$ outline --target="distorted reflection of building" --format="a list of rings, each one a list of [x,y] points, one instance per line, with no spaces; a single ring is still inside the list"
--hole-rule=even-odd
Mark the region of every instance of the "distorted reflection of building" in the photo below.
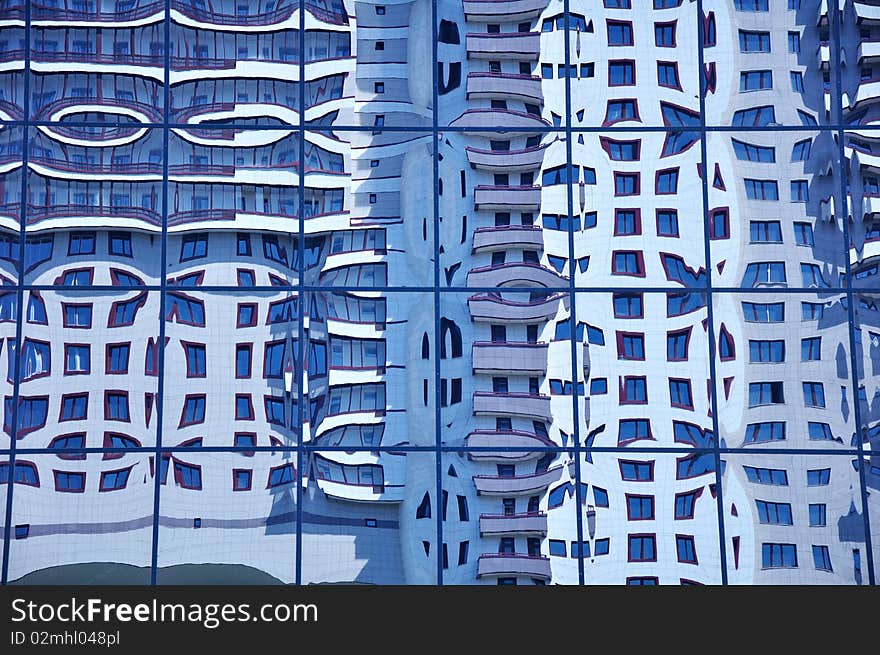
[[[878,314],[880,140],[874,136],[877,8],[866,2],[840,3],[840,22],[824,0],[533,1],[210,0],[6,0],[0,12],[0,338],[5,437],[1,504],[11,490],[8,581],[150,581],[153,566],[159,583],[274,581],[450,584],[585,584],[866,583],[870,577],[865,519],[872,519],[874,556],[880,557],[880,320]],[[842,145],[833,130],[839,100],[846,128]]]

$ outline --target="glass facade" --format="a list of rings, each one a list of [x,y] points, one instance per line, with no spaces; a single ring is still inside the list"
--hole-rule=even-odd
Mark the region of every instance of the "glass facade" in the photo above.
[[[871,1],[819,0],[420,0],[384,3],[341,0],[0,0],[0,321],[2,582],[176,584],[874,584],[880,549],[880,203],[879,83],[880,8]]]

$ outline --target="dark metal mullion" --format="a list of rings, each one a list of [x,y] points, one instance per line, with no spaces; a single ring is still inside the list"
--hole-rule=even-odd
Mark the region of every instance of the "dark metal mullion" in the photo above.
[[[706,125],[704,129],[708,132],[795,132],[812,131],[836,133],[840,129],[847,130],[849,126],[842,124],[818,124],[807,126],[803,125],[741,126]],[[212,132],[235,131],[255,131],[268,130],[294,133],[298,131],[298,125],[268,125],[226,124],[218,127],[200,124],[168,122],[168,128],[174,130],[191,130],[195,129]],[[679,131],[680,128],[657,125],[636,125],[623,127],[610,125],[608,126],[571,126],[571,132],[575,134],[598,133],[602,134],[617,133],[623,134]],[[442,126],[442,132],[472,133],[476,131],[498,133],[509,133],[512,127],[494,125],[481,127]],[[371,130],[362,126],[312,123],[308,129],[317,132],[361,132]],[[549,133],[564,135],[568,131],[566,127],[544,126],[540,127],[516,127],[517,132],[542,135]],[[0,126],[35,126],[56,127],[60,123],[44,120],[34,120],[27,122],[20,120],[0,120]],[[421,135],[430,132],[430,128],[415,126],[382,126],[382,131],[405,133],[409,132]],[[107,125],[90,121],[65,121],[64,125],[70,127],[101,127]],[[164,128],[166,124],[162,122],[138,122],[138,128]],[[858,130],[873,131],[880,131],[879,126],[860,126]],[[700,126],[691,126],[689,131],[698,131]]]
[[[16,448],[16,454],[45,454],[55,456],[114,453],[125,454],[153,454],[156,448],[149,446],[132,448],[110,447],[86,447],[58,450],[43,448]],[[203,453],[214,452],[221,453],[262,452],[271,453],[296,451],[298,446],[165,446],[162,453]],[[634,445],[629,447],[597,446],[588,449],[594,453],[643,454],[707,454],[716,452],[714,448],[664,447],[639,447]],[[555,446],[536,447],[516,446],[441,446],[441,451],[450,453],[469,452],[507,452],[530,453],[536,452],[561,453],[571,451],[571,447]],[[313,448],[322,452],[365,452],[369,453],[384,452],[392,453],[403,452],[434,452],[437,446],[400,445],[371,447],[359,446],[323,446]],[[854,448],[844,449],[785,449],[761,448],[760,453],[774,455],[800,455],[857,456],[860,451]],[[748,448],[718,448],[719,452],[726,454],[753,455],[758,451]],[[6,456],[11,452],[7,449],[0,449],[0,455]]]
[[[863,518],[866,556],[869,584],[876,585],[870,521],[870,512],[865,471],[864,449],[862,435],[861,405],[859,397],[859,368],[856,353],[856,345],[861,346],[861,340],[856,340],[855,325],[855,305],[856,297],[852,282],[853,278],[849,252],[850,237],[848,219],[849,210],[847,188],[847,172],[845,149],[845,140],[846,136],[843,124],[843,101],[840,51],[841,47],[840,12],[837,2],[828,2],[828,11],[831,16],[831,32],[832,68],[836,71],[835,84],[836,97],[833,106],[838,127],[835,136],[837,140],[837,168],[839,176],[839,186],[843,245],[842,252],[845,270],[847,305],[847,317],[850,346],[850,363],[854,413],[853,417],[857,442],[859,483]]]
[[[434,451],[435,463],[435,483],[437,510],[436,527],[436,539],[437,585],[443,585],[443,523],[442,500],[443,487],[442,472],[442,422],[441,418],[440,391],[442,375],[440,353],[442,334],[440,327],[441,306],[440,265],[439,242],[440,244],[439,213],[439,158],[440,138],[438,122],[438,104],[439,100],[438,81],[438,0],[432,0],[432,97],[433,177],[433,219],[432,248],[434,264],[433,296],[434,306],[434,413],[435,447]]]
[[[305,0],[300,0],[298,73],[299,109],[299,177],[298,200],[299,225],[298,240],[298,278],[297,283],[298,295],[298,320],[297,349],[299,356],[299,362],[293,361],[296,367],[297,401],[297,417],[298,425],[296,457],[296,499],[295,580],[296,585],[302,585],[302,507],[305,496],[303,492],[303,438],[307,404],[303,388],[305,379],[304,370],[307,354],[305,340],[304,319],[306,311],[304,250],[305,224],[305,74],[306,69],[305,60]]]
[[[742,295],[753,294],[777,295],[781,296],[811,294],[817,296],[845,295],[849,289],[843,287],[831,287],[822,289],[797,287],[775,288],[762,287],[756,288],[747,288],[713,287],[713,293],[734,294]],[[292,285],[287,287],[258,285],[253,287],[244,287],[229,285],[210,285],[208,286],[175,286],[174,290],[183,293],[239,293],[243,294],[262,293],[277,295],[298,287]],[[575,293],[611,293],[616,292],[639,293],[707,293],[707,287],[695,286],[656,287],[598,286],[585,287],[575,286]],[[22,289],[29,290],[54,292],[63,291],[81,292],[86,290],[118,292],[122,290],[161,291],[162,285],[117,286],[111,285],[90,285],[86,286],[66,285],[22,284]],[[431,293],[435,287],[412,286],[385,287],[367,286],[359,287],[304,285],[304,291],[319,292],[331,291],[343,293],[356,292],[404,293]],[[443,293],[485,293],[497,291],[496,287],[453,287],[444,288]],[[570,293],[571,287],[542,287],[542,291],[554,293]],[[533,292],[535,287],[513,287],[505,286],[505,290],[511,292]]]
[[[698,59],[698,74],[701,163],[702,172],[701,180],[705,269],[706,273],[707,331],[709,370],[710,408],[713,426],[715,479],[721,582],[722,586],[728,584],[726,545],[726,536],[724,520],[723,483],[721,470],[719,410],[717,394],[717,372],[716,367],[712,277],[711,231],[709,215],[709,162],[707,152],[706,112],[705,101],[706,90],[704,45],[705,41],[703,18],[703,0],[697,0],[696,8]]]
[[[167,292],[168,186],[169,137],[170,131],[168,125],[171,99],[170,82],[170,53],[172,45],[170,35],[171,28],[170,3],[166,3],[164,22],[164,56],[165,60],[164,77],[163,114],[164,118],[163,133],[162,218],[161,236],[160,279],[161,283],[160,290],[158,318],[159,322],[158,347],[158,373],[156,397],[156,440],[153,471],[154,479],[152,550],[150,577],[150,586],[156,586],[158,574],[159,523],[162,472],[162,453],[161,449],[165,403],[164,399],[165,344],[166,328],[165,311]],[[169,456],[169,468],[173,467]]]
[[[30,103],[30,72],[31,2],[25,2],[25,57],[23,77],[23,93],[24,117],[22,139],[22,161],[20,191],[21,195],[16,290],[15,356],[12,402],[12,411],[9,423],[10,431],[8,437],[10,441],[7,481],[6,486],[7,490],[3,542],[2,571],[0,571],[0,584],[8,584],[9,562],[11,542],[13,500],[15,481],[15,463],[19,415],[18,408],[20,396],[21,350],[24,314],[26,310],[24,306],[25,246],[26,235],[28,194],[28,158]],[[7,409],[4,402],[4,424]]]
[[[585,585],[585,570],[583,548],[583,505],[587,499],[582,497],[581,472],[581,452],[579,422],[579,395],[578,390],[580,375],[577,364],[577,326],[575,280],[576,264],[574,242],[574,223],[573,184],[571,178],[571,172],[573,165],[571,120],[572,120],[571,85],[570,10],[570,0],[563,0],[563,7],[565,43],[564,48],[565,124],[567,197],[569,266],[570,330],[570,357],[572,388],[573,431],[572,436],[574,448],[576,529],[578,545],[578,585]],[[583,383],[586,390],[586,377]]]

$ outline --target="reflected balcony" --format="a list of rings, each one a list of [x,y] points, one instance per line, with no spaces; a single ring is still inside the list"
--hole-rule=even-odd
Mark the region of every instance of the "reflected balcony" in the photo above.
[[[489,99],[514,100],[532,104],[543,104],[543,99],[541,78],[536,76],[506,73],[470,72],[467,78],[467,99]]]
[[[874,25],[880,25],[880,5],[873,1],[869,0],[854,0],[853,5],[857,19],[857,24]],[[822,0],[823,8],[828,0]],[[827,8],[824,10],[827,12]]]
[[[379,485],[361,484],[354,484],[318,478],[317,483],[318,487],[329,497],[342,500],[366,502],[401,502],[404,497],[404,485],[393,485],[383,484]]]
[[[546,146],[542,145],[519,150],[494,151],[470,147],[465,148],[471,168],[493,172],[505,172],[535,170],[541,167]]]
[[[474,189],[474,195],[475,209],[480,210],[535,211],[539,209],[541,201],[541,187],[536,185],[520,186],[477,185]]]
[[[480,514],[480,536],[508,536],[513,535],[536,536],[545,536],[547,532],[547,514],[540,512],[507,515],[501,514]]]
[[[539,394],[534,395],[526,393],[501,393],[476,391],[473,395],[473,411],[476,416],[495,416],[520,417],[535,420],[549,421],[551,417],[550,408],[550,396]]]
[[[507,342],[503,343],[487,342],[475,342],[472,347],[472,366],[474,373],[485,374],[494,374],[545,375],[547,367],[548,344],[544,343]]]
[[[880,196],[869,196],[867,195],[862,197],[862,209],[863,219],[876,219],[880,214]]]
[[[49,6],[41,6],[35,3],[31,6],[31,21],[63,21],[67,23],[83,22],[88,23],[107,23],[111,26],[115,23],[125,23],[133,21],[145,22],[144,19],[153,18],[152,22],[162,20],[164,16],[165,1],[154,0],[150,2],[132,3],[132,7],[125,9],[117,8],[114,12],[103,8],[92,10],[81,7]],[[106,3],[109,7],[112,3]]]
[[[467,55],[469,59],[513,60],[518,61],[537,61],[540,53],[540,32],[504,32],[500,33],[467,33],[466,42]]]
[[[478,494],[482,496],[504,496],[534,494],[544,491],[551,485],[558,481],[563,470],[563,465],[558,465],[547,470],[536,474],[507,477],[482,475],[472,477]]]
[[[857,249],[854,245],[850,247],[850,262],[853,268],[853,274],[858,273],[858,268],[867,264],[875,265],[880,255],[880,238],[875,238],[865,241],[861,249]]]
[[[123,66],[129,66],[163,68],[165,61],[164,55],[143,54],[135,53],[49,51],[31,50],[31,62],[39,63],[84,64],[84,70],[88,69],[88,65]],[[64,67],[65,73],[72,70],[68,67]]]
[[[522,112],[506,109],[485,108],[481,109],[469,109],[449,124],[453,127],[468,130],[470,134],[492,138],[497,138],[499,134],[518,136],[529,134],[534,134],[536,129],[549,127],[549,123],[538,114]],[[497,129],[504,128],[502,132]]]
[[[205,27],[216,26],[239,27],[264,27],[278,24],[288,20],[292,17],[294,9],[298,9],[298,3],[294,2],[270,11],[247,13],[223,13],[222,7],[210,10],[194,6],[193,0],[171,0],[171,9],[175,11]],[[238,3],[238,5],[248,9],[248,4]]]
[[[544,449],[556,447],[552,441],[535,433],[520,431],[476,430],[466,436],[466,443],[468,448],[496,448],[500,450],[474,450],[468,452],[469,460],[476,462],[503,462],[508,463],[528,461],[538,459],[543,455]],[[504,450],[510,448],[535,448],[535,450]]]
[[[543,232],[540,226],[532,225],[510,225],[506,226],[495,226],[478,228],[474,231],[472,253],[489,252],[518,248],[530,250],[543,250]]]
[[[511,262],[502,264],[471,269],[467,276],[467,285],[473,287],[501,287],[505,286],[514,287],[561,287],[568,286],[568,278],[559,275],[554,271],[537,264],[522,262]]]
[[[880,61],[880,40],[875,40],[862,40],[857,51],[859,64],[872,64]]]
[[[550,580],[551,576],[551,568],[549,558],[542,556],[535,556],[520,554],[491,553],[479,555],[477,577],[498,576],[512,576],[521,575],[539,579]]]
[[[544,322],[555,317],[558,311],[560,301],[568,297],[563,293],[558,293],[543,299],[530,302],[517,302],[486,294],[472,295],[468,300],[468,306],[471,317],[475,322],[495,322],[502,321],[510,324],[535,323]]]
[[[873,78],[860,80],[854,101],[849,108],[853,110],[874,102],[880,97],[880,78]]]
[[[50,206],[35,206],[29,205],[27,211],[27,225],[34,225],[56,221],[61,221],[58,226],[69,227],[76,225],[102,226],[111,225],[116,225],[115,221],[123,219],[144,223],[155,228],[160,228],[162,221],[160,212],[150,209],[134,206],[123,206],[58,204]],[[52,224],[45,227],[57,227]]]
[[[543,9],[547,6],[547,0],[462,0],[466,20],[472,22],[519,22],[530,21],[538,17]]]

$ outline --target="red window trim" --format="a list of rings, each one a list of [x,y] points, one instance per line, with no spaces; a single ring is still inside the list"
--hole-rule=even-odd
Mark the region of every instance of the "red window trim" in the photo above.
[[[667,331],[667,361],[676,362],[688,361],[689,357],[689,349],[692,326],[688,326],[681,329]],[[685,344],[685,358],[680,358],[668,359],[668,341],[669,337],[682,335],[683,333],[686,337]]]
[[[234,492],[239,491],[248,491],[252,490],[253,478],[253,469],[247,469],[233,468],[232,471],[232,489]],[[237,474],[244,472],[248,473],[248,483],[247,487],[242,487],[240,488],[236,487],[236,478]]]
[[[673,383],[685,383],[687,387],[689,397],[691,402],[690,406],[672,402],[671,395],[671,387],[670,390],[670,407],[694,411],[694,407],[693,403],[694,399],[692,384],[691,380],[688,378],[683,378],[669,377],[667,382],[671,385]]]
[[[631,236],[642,235],[641,208],[615,208],[614,212],[614,236]],[[622,233],[618,231],[618,224],[617,220],[619,212],[634,212],[634,223],[635,231],[630,233]]]
[[[611,275],[623,275],[633,277],[638,277],[642,278],[646,277],[646,272],[644,262],[644,256],[642,250],[614,250],[612,253],[611,264],[612,268]],[[615,259],[618,254],[636,254],[638,272],[620,271],[615,270]]]
[[[632,494],[626,493],[625,497],[627,512],[627,521],[644,521],[655,520],[656,516],[656,504],[654,495],[638,494]],[[630,498],[637,499],[651,499],[652,515],[649,517],[633,517],[630,511],[629,502]]]
[[[251,303],[238,303],[236,311],[236,327],[239,328],[252,327],[256,326],[257,322],[258,303]],[[252,317],[250,323],[240,323],[241,309],[245,307],[250,307],[252,310]]]
[[[94,308],[93,303],[69,303],[61,302],[62,310],[62,326],[67,329],[91,329],[94,321]],[[86,307],[90,308],[89,321],[88,325],[69,325],[67,319],[67,307]]]
[[[106,344],[105,349],[105,375],[118,375],[127,374],[129,368],[131,356],[131,342],[115,342]],[[128,346],[128,357],[126,362],[126,366],[124,370],[111,370],[110,366],[111,358],[111,349],[117,347],[121,347],[123,346]]]
[[[116,421],[126,423],[131,423],[131,407],[128,390],[109,389],[104,392],[104,421]],[[116,418],[111,418],[109,415],[109,400],[111,395],[121,395],[125,397],[128,418],[124,419]]]
[[[59,415],[58,422],[64,422],[84,420],[88,420],[89,394],[88,392],[74,392],[76,393],[63,394],[61,397],[61,402],[59,408]],[[64,404],[67,399],[84,398],[86,399],[85,415],[80,418],[63,418]]]
[[[640,173],[636,171],[613,171],[614,197],[628,197],[640,195]],[[631,193],[619,193],[617,189],[617,182],[618,178],[634,178],[635,181],[634,186],[634,191]]]
[[[252,399],[252,394],[248,393],[235,393],[234,418],[237,421],[244,420],[255,421],[255,412]],[[238,403],[240,398],[246,398],[248,402],[248,407],[249,415],[245,417],[240,417],[237,412],[238,410]]]
[[[633,361],[645,361],[645,350],[644,345],[645,333],[641,332],[623,331],[616,331],[615,334],[616,335],[617,351],[618,360]],[[625,355],[624,344],[624,339],[627,337],[641,337],[643,357],[628,357]]]
[[[64,343],[64,369],[63,376],[86,375],[91,374],[91,344],[87,343]],[[85,347],[88,351],[88,369],[85,371],[70,371],[68,368],[68,351],[70,347],[74,347],[78,348]],[[43,375],[49,375],[47,373]]]
[[[627,561],[635,563],[638,562],[657,562],[657,544],[656,533],[631,533],[627,535]],[[630,549],[630,543],[632,538],[642,538],[640,539],[650,538],[653,542],[653,558],[633,559]]]
[[[680,169],[678,166],[669,168],[657,170],[655,174],[655,195],[677,195],[678,191],[678,184],[680,180]],[[661,192],[659,189],[659,185],[660,177],[664,175],[675,174],[675,191],[667,191]]]
[[[55,491],[61,493],[84,493],[87,476],[87,473],[83,471],[60,471],[53,468],[53,476],[55,488]],[[58,483],[58,478],[59,474],[73,475],[82,476],[82,488],[78,489],[60,489]]]
[[[636,86],[637,81],[636,72],[636,60],[632,59],[616,59],[612,60],[608,60],[607,85],[609,88],[630,86]],[[611,77],[611,69],[613,65],[630,65],[632,70],[632,81],[627,83],[613,83]]]
[[[181,428],[204,423],[205,419],[188,422],[185,421],[187,404],[191,399],[196,400],[200,398],[204,401],[205,411],[205,415],[207,415],[207,398],[206,394],[202,393],[200,394],[186,394],[184,398],[184,403],[183,403],[178,427]]]
[[[189,379],[207,378],[207,345],[204,343],[180,340],[180,344],[184,352],[184,361],[186,368],[186,377]],[[205,372],[200,374],[190,372],[190,369],[188,355],[188,346],[201,347],[205,355]]]
[[[253,342],[240,342],[235,344],[235,375],[236,379],[249,379],[252,377],[253,359]],[[246,376],[240,376],[238,372],[238,351],[243,348],[247,349],[248,353],[248,371]]]
[[[662,48],[673,48],[677,47],[677,20],[673,20],[671,21],[658,21],[654,22],[654,33],[655,47]],[[672,26],[672,45],[661,44],[657,43],[656,34],[656,28],[661,27],[667,27]]]

